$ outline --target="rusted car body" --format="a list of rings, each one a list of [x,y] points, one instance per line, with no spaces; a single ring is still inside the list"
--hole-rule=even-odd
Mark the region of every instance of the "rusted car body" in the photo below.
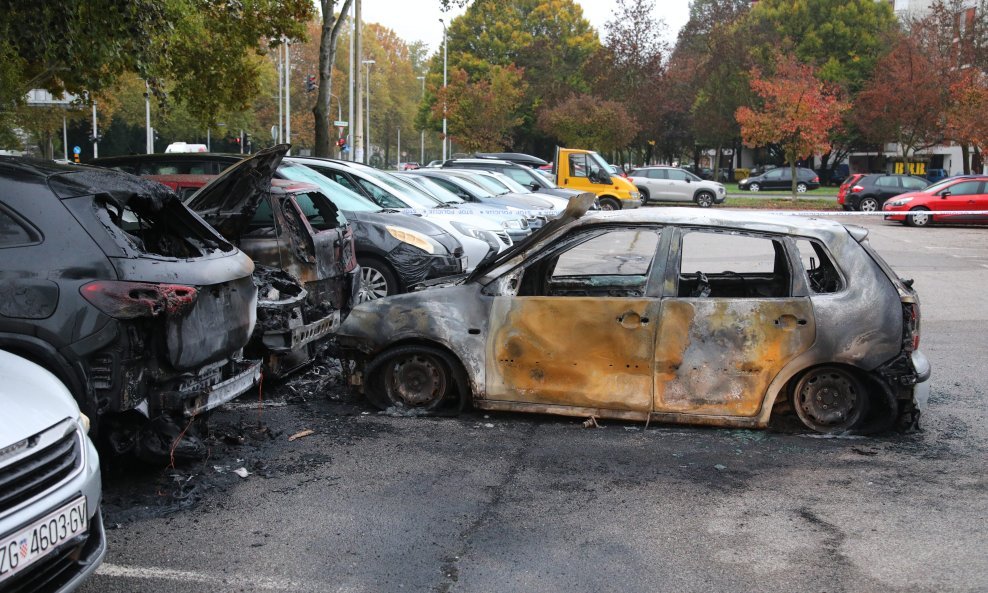
[[[254,265],[245,255],[185,207],[169,189],[128,174],[91,167],[63,166],[48,162],[0,157],[0,346],[50,369],[68,386],[84,412],[92,419],[95,437],[116,452],[133,452],[151,457],[169,453],[183,425],[251,388],[260,377],[260,362],[242,358],[242,351],[254,327],[257,291],[251,279]]]
[[[258,325],[247,352],[264,357],[266,373],[276,377],[283,376],[311,360],[313,346],[333,334],[355,301],[359,272],[354,252],[353,234],[344,216],[315,185],[272,179],[288,147],[282,146],[266,150],[229,168],[190,198],[189,205],[224,236],[250,256],[258,267],[253,278],[258,287]]]
[[[806,427],[823,432],[887,428],[897,419],[906,426],[915,424],[928,396],[929,363],[919,350],[919,300],[909,281],[902,281],[868,245],[866,230],[821,220],[672,208],[583,215],[590,195],[572,201],[565,215],[483,268],[455,283],[356,307],[337,335],[352,365],[351,382],[378,406],[431,409],[467,403],[485,409],[736,427],[766,428],[774,409],[793,408]]]

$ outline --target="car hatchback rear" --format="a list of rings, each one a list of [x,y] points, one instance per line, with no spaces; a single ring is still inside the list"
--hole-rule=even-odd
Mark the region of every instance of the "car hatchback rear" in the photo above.
[[[62,167],[37,161],[0,160],[0,214],[8,214],[24,235],[20,240],[4,245],[0,269],[0,285],[23,296],[0,307],[0,347],[23,353],[53,369],[74,394],[84,412],[94,419],[94,428],[117,452],[134,451],[154,458],[173,453],[180,426],[251,388],[259,378],[259,362],[242,360],[241,352],[255,324],[256,289],[251,278],[253,262],[182,205],[176,195],[160,185],[119,172],[77,167]]]

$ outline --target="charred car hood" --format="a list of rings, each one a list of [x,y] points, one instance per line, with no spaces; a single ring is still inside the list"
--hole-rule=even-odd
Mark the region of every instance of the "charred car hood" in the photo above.
[[[531,245],[554,232],[569,223],[582,217],[594,205],[596,198],[595,194],[587,192],[571,200],[563,213],[543,226],[521,241],[516,242],[493,258],[480,264],[471,272],[468,279],[474,279],[482,277],[486,272],[500,265]]]
[[[228,239],[236,240],[246,231],[249,223],[262,199],[269,195],[272,180],[277,169],[291,145],[281,144],[258,152],[253,156],[231,166],[190,198],[187,205],[220,231]]]

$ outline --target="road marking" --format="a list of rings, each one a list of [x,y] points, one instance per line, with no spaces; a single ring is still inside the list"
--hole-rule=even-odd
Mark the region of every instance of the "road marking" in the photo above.
[[[215,575],[197,572],[154,567],[134,567],[104,563],[97,569],[96,574],[108,577],[143,579],[152,579],[188,583],[195,583],[215,585],[221,588],[240,587],[247,589],[257,589],[292,592],[323,592],[332,590],[343,592],[353,590],[348,588],[331,589],[326,583],[302,582],[255,575],[239,575],[235,574]]]

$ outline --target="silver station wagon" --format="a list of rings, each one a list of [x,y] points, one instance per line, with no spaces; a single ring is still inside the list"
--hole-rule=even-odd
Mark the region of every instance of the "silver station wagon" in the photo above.
[[[376,406],[436,410],[472,405],[482,409],[702,425],[764,428],[775,414],[795,413],[807,428],[821,432],[870,431],[914,427],[929,395],[930,364],[919,350],[920,302],[910,280],[901,280],[869,245],[866,229],[829,221],[783,216],[675,208],[584,215],[591,195],[574,199],[564,215],[484,266],[440,286],[357,306],[337,334],[352,369],[351,380]]]

